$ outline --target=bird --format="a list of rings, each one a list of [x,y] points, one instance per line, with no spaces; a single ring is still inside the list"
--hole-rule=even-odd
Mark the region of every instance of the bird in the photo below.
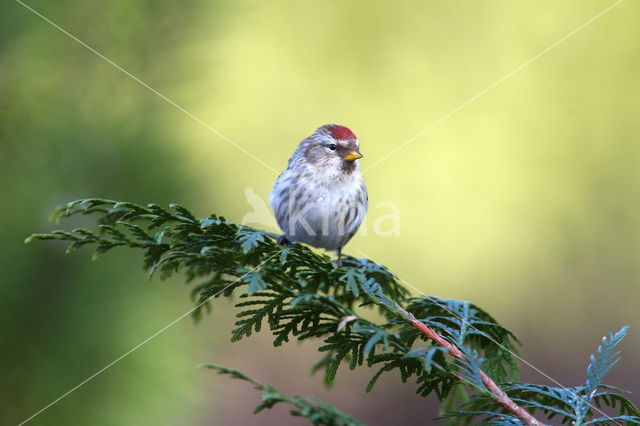
[[[347,127],[335,124],[325,124],[301,141],[288,161],[288,166],[278,177],[270,194],[269,200],[279,226],[284,234],[277,240],[281,246],[290,242],[299,242],[330,251],[336,251],[338,267],[342,264],[342,250],[359,228],[368,209],[368,193],[359,165],[359,159],[363,157],[359,150],[359,141],[353,132]]]

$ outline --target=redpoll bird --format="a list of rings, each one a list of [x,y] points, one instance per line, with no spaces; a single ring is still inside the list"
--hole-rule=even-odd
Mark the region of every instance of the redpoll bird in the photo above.
[[[288,241],[302,242],[320,248],[337,251],[339,265],[341,260],[341,250],[353,236],[361,224],[368,207],[368,197],[366,188],[357,160],[362,157],[359,151],[359,142],[351,130],[344,126],[329,124],[320,127],[311,135],[301,142],[289,160],[287,169],[278,177],[270,196],[270,203],[273,209],[278,223],[284,234],[279,241],[282,245]]]

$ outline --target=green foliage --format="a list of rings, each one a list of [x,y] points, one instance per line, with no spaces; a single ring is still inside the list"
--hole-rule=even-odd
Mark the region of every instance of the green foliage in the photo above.
[[[460,348],[468,344],[475,350],[480,351],[485,360],[483,364],[484,369],[491,372],[493,379],[499,383],[518,379],[516,374],[518,366],[514,357],[520,353],[514,343],[519,340],[508,330],[502,326],[490,315],[480,308],[466,301],[448,300],[427,296],[423,297],[410,299],[406,309],[428,326],[438,331],[441,335],[448,336],[450,341]]]
[[[527,384],[516,384],[504,385],[503,389],[514,400],[530,411],[541,410],[549,419],[560,416],[562,424],[569,423],[573,425],[608,424],[615,423],[640,424],[640,410],[622,394],[626,392],[614,387],[601,384],[602,380],[618,360],[619,352],[614,350],[627,334],[628,327],[623,327],[620,331],[603,338],[596,355],[591,355],[591,362],[587,369],[587,379],[585,385],[569,388]],[[508,424],[519,424],[518,419],[503,412],[492,411],[495,407],[495,402],[484,394],[476,394],[463,404],[460,411],[444,416],[445,417],[470,420],[477,416],[482,416],[486,419],[504,422],[513,422]],[[609,417],[602,410],[606,407],[619,410],[619,415]]]
[[[303,397],[297,396],[289,397],[285,395],[280,391],[272,386],[260,383],[255,380],[236,370],[216,365],[209,364],[205,364],[200,367],[217,370],[219,374],[227,374],[234,378],[252,383],[256,389],[263,391],[261,398],[262,402],[255,408],[254,413],[257,413],[266,408],[269,409],[279,403],[287,403],[292,405],[296,408],[290,411],[291,415],[308,419],[314,425],[357,426],[362,425],[362,423],[338,410],[335,406],[326,402],[313,397]]]
[[[367,387],[369,392],[383,372],[398,371],[403,382],[414,377],[420,396],[434,395],[449,404],[454,399],[465,401],[460,408],[446,415],[451,421],[465,421],[476,416],[502,424],[519,424],[519,419],[499,409],[482,380],[481,370],[504,388],[514,401],[531,410],[537,409],[550,417],[558,415],[579,425],[600,404],[619,408],[621,421],[635,422],[639,410],[614,388],[600,383],[617,360],[618,353],[613,350],[626,333],[626,328],[604,340],[590,366],[586,386],[568,389],[517,383],[517,338],[485,311],[469,302],[423,296],[409,298],[409,291],[385,268],[368,260],[346,256],[339,267],[327,257],[297,243],[281,248],[273,235],[250,227],[233,224],[215,215],[199,221],[183,206],[171,205],[169,210],[154,204],[144,207],[130,203],[99,199],[86,199],[72,202],[53,213],[54,220],[78,214],[98,214],[100,223],[96,231],[81,229],[32,235],[29,239],[70,241],[69,252],[86,245],[94,245],[94,258],[116,247],[138,248],[144,251],[144,268],[164,278],[177,272],[184,272],[189,282],[197,281],[191,292],[197,303],[194,316],[199,319],[215,298],[239,295],[236,327],[231,333],[231,341],[239,341],[266,327],[273,333],[275,347],[289,341],[320,340],[319,352],[323,354],[312,370],[323,372],[325,381],[329,386],[335,379],[340,367],[345,364],[351,369],[375,365],[378,369]],[[437,333],[464,354],[463,359],[452,357],[448,350],[427,339],[412,323],[412,317]],[[450,395],[456,383],[463,383],[476,392],[468,400],[460,392]],[[381,321],[366,320],[362,314],[373,309]],[[234,376],[252,381],[235,371]]]

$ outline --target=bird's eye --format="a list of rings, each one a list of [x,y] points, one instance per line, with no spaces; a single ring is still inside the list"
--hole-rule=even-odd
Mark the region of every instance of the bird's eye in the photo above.
[[[334,151],[338,148],[337,147],[335,144],[331,144],[330,146],[329,144],[329,149],[333,151]]]

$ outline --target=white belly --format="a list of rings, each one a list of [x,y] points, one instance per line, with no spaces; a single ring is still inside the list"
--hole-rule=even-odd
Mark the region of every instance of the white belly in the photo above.
[[[344,246],[356,232],[363,219],[367,209],[366,192],[363,186],[349,182],[342,184],[334,184],[330,186],[318,185],[303,191],[291,184],[286,178],[278,181],[272,193],[271,202],[277,220],[287,239],[330,250],[336,250]],[[281,184],[285,188],[294,188],[287,192],[282,192]]]

